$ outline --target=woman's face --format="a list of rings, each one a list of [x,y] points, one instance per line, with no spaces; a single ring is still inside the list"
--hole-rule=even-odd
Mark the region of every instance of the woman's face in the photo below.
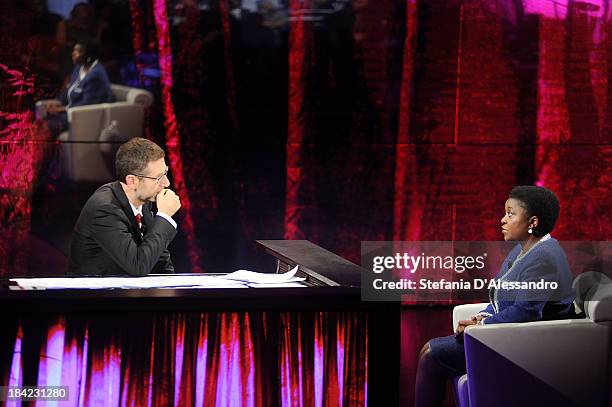
[[[526,240],[531,236],[528,232],[530,225],[530,219],[523,203],[517,199],[509,198],[505,204],[505,214],[501,221],[501,227],[503,236],[505,241],[522,241]],[[534,227],[538,225],[535,217],[531,217],[531,226]]]
[[[72,60],[73,64],[81,64],[85,62],[84,60],[85,56],[85,51],[84,47],[80,44],[77,43],[74,47],[72,53]]]

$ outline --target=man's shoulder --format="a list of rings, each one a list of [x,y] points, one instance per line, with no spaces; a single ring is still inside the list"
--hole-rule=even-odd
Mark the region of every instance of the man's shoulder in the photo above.
[[[94,211],[103,208],[114,208],[121,209],[121,203],[118,194],[121,192],[117,182],[112,182],[100,186],[90,197],[83,208],[88,211]]]
[[[126,218],[122,205],[118,196],[117,188],[121,189],[121,187],[112,182],[101,186],[92,194],[83,207],[75,226],[75,231],[87,235],[92,231],[90,229],[92,224],[101,222],[108,223],[112,218],[119,219]]]
[[[90,196],[89,201],[94,201],[98,202],[109,201],[116,199],[115,193],[116,189],[116,182],[111,182],[101,186]]]

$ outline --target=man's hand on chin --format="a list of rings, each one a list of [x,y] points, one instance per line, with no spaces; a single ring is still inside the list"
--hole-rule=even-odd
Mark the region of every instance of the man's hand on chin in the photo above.
[[[164,189],[160,191],[156,197],[157,209],[167,215],[172,216],[176,213],[181,206],[179,197],[170,189]]]

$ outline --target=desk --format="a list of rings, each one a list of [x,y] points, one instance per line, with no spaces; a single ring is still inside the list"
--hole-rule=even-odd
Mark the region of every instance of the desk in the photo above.
[[[306,404],[324,400],[359,405],[367,398],[369,405],[398,405],[399,378],[400,303],[360,302],[360,287],[353,285],[343,287],[344,277],[352,282],[359,267],[337,259],[330,264],[342,264],[343,272],[334,277],[333,268],[325,265],[326,254],[307,241],[281,242],[260,241],[278,260],[295,264],[319,284],[326,278],[337,284],[298,288],[227,289],[58,290],[32,291],[0,290],[0,309],[5,323],[0,335],[0,384],[9,385],[10,366],[15,367],[16,348],[20,347],[22,370],[18,373],[22,384],[70,384],[83,400],[92,403],[111,391],[120,405],[149,398],[157,405],[224,405],[240,392],[239,403],[265,406],[290,404],[300,399]],[[322,260],[321,264],[310,262],[314,257]]]

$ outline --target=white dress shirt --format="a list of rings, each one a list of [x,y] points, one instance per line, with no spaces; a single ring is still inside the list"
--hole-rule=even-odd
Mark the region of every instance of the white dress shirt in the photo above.
[[[168,215],[160,211],[158,211],[156,215],[161,217],[168,221],[176,230],[177,226],[177,225],[175,221]],[[143,217],[142,210],[142,204],[138,207],[136,207],[129,202],[135,217],[138,213],[139,214]]]

